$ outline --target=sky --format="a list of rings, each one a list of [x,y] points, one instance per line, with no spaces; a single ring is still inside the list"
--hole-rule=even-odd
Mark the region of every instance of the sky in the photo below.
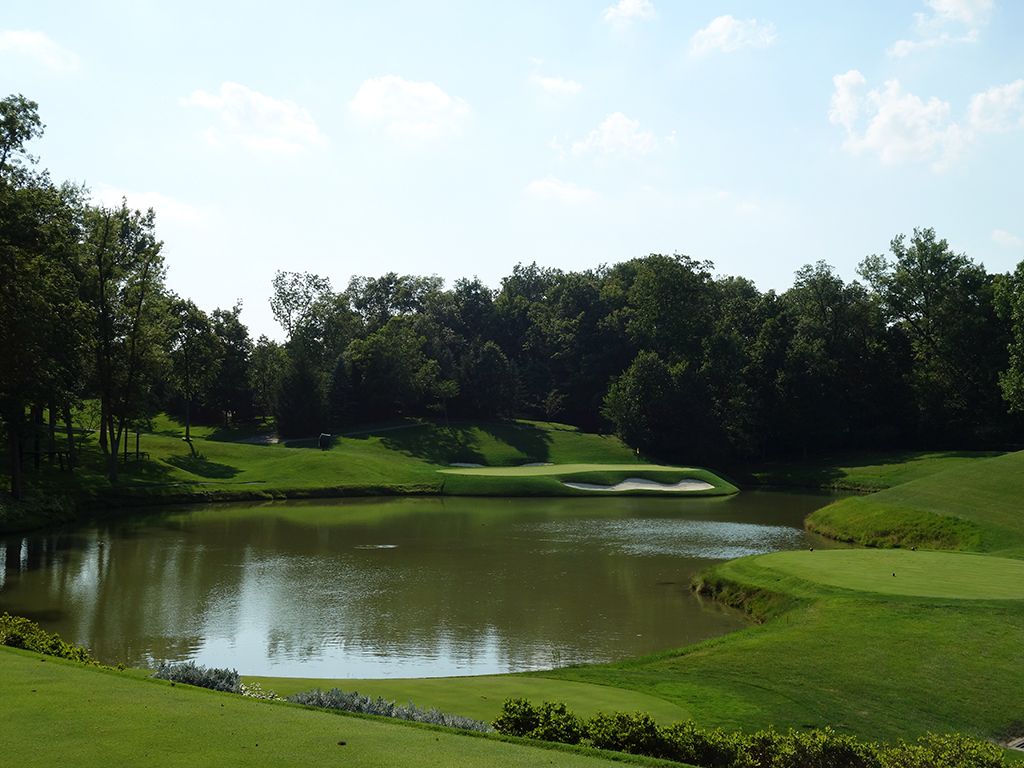
[[[487,2],[256,2],[93,0],[87,3],[34,0],[0,9],[0,97],[18,92],[37,102],[47,133],[30,147],[55,179],[86,184],[97,202],[155,208],[171,288],[207,310],[243,302],[242,318],[255,336],[283,337],[267,303],[275,270],[315,272],[342,290],[353,275],[438,274],[450,282],[475,275],[495,289],[518,262],[578,271],[653,253],[678,253],[713,262],[715,274],[748,276],[762,289],[786,290],[800,266],[825,259],[848,281],[865,255],[886,252],[893,236],[927,226],[993,273],[1011,270],[1024,259],[1024,4],[1018,0],[877,0],[855,3],[646,0],[522,0],[509,6]]]

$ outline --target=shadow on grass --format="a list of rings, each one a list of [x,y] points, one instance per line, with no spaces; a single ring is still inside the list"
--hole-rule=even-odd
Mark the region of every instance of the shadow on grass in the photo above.
[[[829,487],[846,479],[849,470],[880,465],[898,465],[935,458],[986,458],[998,456],[1001,452],[985,451],[945,451],[894,450],[890,451],[856,451],[812,459],[800,459],[796,457],[749,465],[734,470],[730,473],[745,485],[795,485],[807,487]]]
[[[504,442],[522,454],[525,462],[547,462],[550,458],[550,445],[552,441],[550,433],[533,425],[517,423],[479,423],[476,427],[490,435],[496,440]]]
[[[437,464],[444,465],[454,462],[486,464],[486,457],[479,451],[477,437],[469,425],[452,425],[448,426],[426,423],[416,427],[384,433],[381,437],[382,445],[390,450],[396,451]]]
[[[227,479],[232,478],[241,473],[238,468],[229,465],[208,461],[200,452],[194,455],[186,456],[171,456],[164,461],[177,468],[196,475],[207,478]]]
[[[387,448],[440,465],[455,463],[469,463],[488,464],[487,458],[480,447],[479,432],[485,433],[498,442],[505,443],[522,455],[524,462],[544,462],[549,458],[551,438],[545,431],[535,426],[511,423],[452,422],[446,425],[427,423],[405,429],[383,432],[380,436],[382,444]]]

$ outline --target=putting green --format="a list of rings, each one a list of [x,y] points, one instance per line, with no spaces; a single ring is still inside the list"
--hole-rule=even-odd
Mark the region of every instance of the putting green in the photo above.
[[[859,591],[883,594],[941,598],[1017,600],[1024,599],[1024,560],[973,554],[895,549],[855,550],[844,550],[779,552],[754,558],[749,562],[762,568],[825,585]]]
[[[633,472],[686,472],[695,471],[691,468],[648,464],[544,464],[546,465],[501,467],[446,468],[438,471],[446,474],[513,477],[520,476],[538,476],[561,475],[586,472],[603,472],[610,471]]]

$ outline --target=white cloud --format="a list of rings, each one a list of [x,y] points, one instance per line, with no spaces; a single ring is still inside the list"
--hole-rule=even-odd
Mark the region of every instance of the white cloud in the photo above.
[[[983,132],[1005,132],[1018,128],[1024,127],[1024,79],[1020,79],[1008,84],[993,87],[972,97],[969,110],[969,123],[972,129]]]
[[[834,90],[829,115],[830,122],[841,125],[846,129],[848,134],[852,133],[856,122],[860,114],[862,97],[861,92],[866,83],[864,76],[857,70],[849,70],[848,72],[833,77]]]
[[[846,130],[847,136],[844,147],[854,154],[876,154],[885,165],[906,162],[930,162],[936,170],[944,168],[958,156],[968,140],[963,129],[950,118],[951,108],[949,103],[934,97],[926,101],[913,94],[905,93],[897,80],[887,81],[881,90],[872,90],[862,97],[859,91],[866,84],[863,76],[855,69],[833,79],[835,86],[829,118],[832,123],[842,125]],[[862,131],[858,131],[861,116],[868,120]]]
[[[582,84],[576,81],[554,76],[543,76],[535,73],[530,79],[536,86],[549,93],[561,95],[573,95],[579,93],[582,89]]]
[[[635,21],[644,21],[656,19],[657,13],[651,0],[620,0],[615,4],[604,9],[602,16],[605,22],[618,25],[627,25]]]
[[[569,182],[563,181],[553,176],[549,176],[532,181],[525,188],[528,195],[539,200],[556,202],[573,205],[589,203],[597,199],[598,195],[594,190]]]
[[[998,245],[1006,248],[1015,249],[1019,249],[1024,248],[1024,239],[1005,230],[999,229],[995,229],[991,236],[993,241]]]
[[[979,38],[979,30],[988,23],[993,5],[992,0],[924,0],[931,13],[915,13],[915,38],[898,40],[889,49],[888,54],[899,59],[919,51],[931,49],[957,43],[975,43]]]
[[[639,122],[629,118],[621,112],[616,112],[607,116],[601,124],[581,140],[573,143],[571,152],[575,155],[598,154],[603,155],[622,154],[645,155],[656,149],[658,141],[652,132],[641,130]]]
[[[218,93],[197,90],[181,101],[182,105],[209,110],[217,116],[217,124],[208,129],[204,135],[211,144],[237,143],[251,151],[290,154],[327,143],[308,110],[288,100],[279,100],[236,83],[223,82]]]
[[[933,14],[931,18],[924,14],[917,14],[919,23],[946,22],[956,22],[974,27],[983,25],[988,23],[993,5],[993,0],[925,0],[925,4],[932,10]]]
[[[695,33],[690,40],[690,55],[695,56],[703,56],[716,51],[725,53],[732,52],[745,48],[763,49],[771,45],[777,37],[774,25],[770,23],[762,23],[755,19],[739,20],[730,15],[724,15],[714,19],[704,28]]]
[[[206,212],[189,204],[158,192],[143,192],[131,191],[107,184],[100,184],[92,190],[92,197],[95,202],[108,207],[118,207],[124,198],[130,208],[145,211],[151,208],[155,210],[158,222],[162,220],[184,223],[196,223],[206,218]]]
[[[855,154],[876,154],[884,163],[929,162],[936,171],[945,168],[974,143],[980,140],[984,135],[1024,128],[1024,80],[993,87],[972,97],[964,120],[954,120],[950,103],[933,97],[926,101],[915,95],[904,92],[897,80],[887,81],[882,88],[863,93],[867,81],[859,71],[851,70],[833,78],[834,90],[828,115],[831,123],[844,127],[846,134],[845,148]]]
[[[472,114],[470,106],[462,99],[451,96],[434,83],[412,81],[393,75],[368,79],[362,83],[349,105],[354,114],[368,123],[382,125],[386,133],[397,138],[432,139],[461,134]]]
[[[23,30],[0,30],[0,51],[26,57],[51,70],[59,72],[68,72],[78,69],[79,59],[77,55],[61,46],[42,32]]]

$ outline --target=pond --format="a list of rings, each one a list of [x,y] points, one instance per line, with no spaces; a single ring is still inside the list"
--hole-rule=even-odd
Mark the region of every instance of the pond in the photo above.
[[[27,616],[76,643],[88,646],[103,662],[145,665],[163,659],[237,668],[243,674],[346,678],[441,676],[498,673],[623,658],[679,646],[732,631],[745,625],[741,615],[695,596],[688,587],[693,574],[721,559],[824,543],[802,530],[803,517],[829,500],[823,495],[747,492],[733,497],[712,499],[628,498],[577,499],[404,498],[218,505],[149,511],[72,530],[0,539],[0,611]]]

